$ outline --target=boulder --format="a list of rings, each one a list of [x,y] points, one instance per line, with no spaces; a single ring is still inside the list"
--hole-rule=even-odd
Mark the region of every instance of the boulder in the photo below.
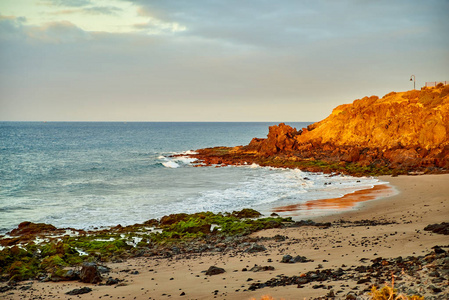
[[[54,226],[50,224],[40,223],[34,223],[26,221],[21,223],[20,223],[17,228],[12,230],[8,235],[15,236],[33,234],[38,234],[40,233],[54,231],[58,229]]]
[[[95,284],[101,282],[102,278],[100,272],[96,263],[90,262],[86,262],[88,263],[83,263],[80,273],[80,280],[85,283],[91,283]]]
[[[207,275],[213,276],[211,275],[216,275],[226,272],[223,268],[220,268],[215,266],[211,266],[206,272],[206,276]]]

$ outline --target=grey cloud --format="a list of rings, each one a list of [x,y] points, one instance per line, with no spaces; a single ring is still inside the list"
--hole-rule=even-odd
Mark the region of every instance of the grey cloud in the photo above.
[[[69,23],[54,23],[39,27],[30,27],[22,20],[4,17],[0,22],[0,107],[0,119],[24,119],[20,112],[27,108],[27,119],[108,120],[108,115],[124,113],[120,119],[135,120],[180,120],[267,121],[276,120],[315,121],[325,117],[337,105],[368,95],[383,95],[389,92],[410,89],[409,75],[415,74],[418,81],[448,80],[448,20],[445,16],[448,6],[448,1],[434,1],[432,5],[419,1],[255,1],[145,1],[133,1],[143,15],[168,23],[176,22],[187,27],[186,31],[173,34],[148,35],[136,34],[87,33]],[[219,119],[214,119],[218,112],[227,112]],[[140,24],[142,29],[152,24]]]
[[[92,4],[92,1],[88,0],[48,0],[47,2],[53,5],[69,7],[79,7],[86,6]]]
[[[51,43],[73,43],[82,40],[86,40],[91,37],[89,33],[84,31],[68,21],[52,22],[46,23],[40,26],[26,25],[25,18],[4,17],[0,16],[0,40],[8,41],[15,40],[27,40],[36,42]]]
[[[117,7],[109,6],[92,6],[94,7],[75,8],[65,9],[54,12],[49,13],[49,14],[54,15],[69,15],[77,13],[89,14],[94,15],[116,15],[123,10]]]
[[[416,28],[429,25],[429,20],[424,20],[423,11],[428,18],[441,19],[445,17],[442,12],[447,5],[443,0],[432,5],[423,2],[397,1],[354,1],[350,0],[342,1],[209,1],[205,0],[193,1],[165,0],[167,1],[132,1],[145,8],[148,14],[169,22],[177,22],[189,29],[184,33],[208,38],[241,44],[249,44],[271,48],[280,47],[288,47],[307,44],[320,39],[359,38],[371,33],[379,38],[383,33],[396,30],[406,26]],[[441,28],[434,26],[426,29],[444,33]]]
[[[5,40],[3,41],[9,40],[20,39],[24,37],[25,35],[23,31],[24,25],[25,21],[26,23],[26,18],[22,17],[4,16],[0,15],[0,40]],[[1,43],[0,45],[0,50],[1,48]]]
[[[39,40],[43,42],[50,43],[71,43],[76,42],[82,40],[89,39],[90,35],[89,34],[68,21],[61,21],[59,22],[53,22],[47,23],[42,26],[36,26],[27,28],[26,31],[27,36],[35,40]]]
[[[82,10],[87,13],[94,14],[117,15],[116,14],[119,12],[123,10],[121,9],[116,7],[110,6],[95,6],[93,7],[83,8]]]

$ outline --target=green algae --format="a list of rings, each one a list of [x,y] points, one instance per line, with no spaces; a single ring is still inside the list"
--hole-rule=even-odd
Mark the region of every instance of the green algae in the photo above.
[[[247,235],[259,230],[271,228],[278,228],[289,222],[293,222],[291,218],[271,217],[259,219],[260,213],[250,208],[230,213],[221,213],[203,212],[192,214],[175,214],[163,217],[160,221],[154,220],[149,223],[131,225],[126,227],[118,226],[114,227],[109,230],[96,231],[74,236],[65,235],[59,238],[54,238],[50,241],[39,244],[31,242],[21,247],[16,245],[4,248],[0,252],[0,275],[6,275],[11,280],[20,280],[33,279],[48,274],[63,278],[67,271],[66,267],[79,265],[84,261],[105,261],[123,259],[141,254],[152,249],[160,249],[165,246],[182,245],[189,242],[206,241],[213,237],[221,238]],[[147,227],[150,223],[155,227],[159,227],[161,231],[154,231]]]

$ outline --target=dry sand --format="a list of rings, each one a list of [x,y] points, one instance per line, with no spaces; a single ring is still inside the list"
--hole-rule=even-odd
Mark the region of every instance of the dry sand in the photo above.
[[[16,290],[0,295],[8,299],[178,299],[259,299],[263,295],[270,295],[277,299],[306,299],[323,296],[329,291],[325,289],[313,289],[310,283],[299,289],[296,285],[271,288],[264,288],[253,291],[247,290],[251,283],[259,281],[263,282],[280,274],[291,276],[314,270],[320,264],[325,268],[337,268],[343,265],[350,266],[362,265],[361,258],[373,259],[378,257],[391,258],[399,256],[422,255],[431,252],[434,245],[449,245],[449,237],[424,231],[424,226],[449,220],[449,174],[440,175],[381,177],[380,179],[388,182],[399,191],[397,195],[360,203],[355,210],[316,219],[321,222],[332,222],[340,219],[354,221],[366,219],[381,221],[394,221],[398,224],[374,226],[332,226],[326,229],[314,227],[304,227],[267,230],[253,234],[257,236],[271,237],[278,234],[288,237],[285,241],[277,242],[270,240],[261,242],[269,250],[252,254],[239,252],[233,254],[207,253],[189,258],[174,257],[170,259],[146,258],[135,258],[122,263],[112,263],[107,265],[113,269],[109,276],[124,279],[125,286],[105,286],[84,284],[79,282],[42,283],[33,281],[32,288],[25,291]],[[342,298],[356,286],[355,281],[341,282],[332,281],[323,284],[331,285],[338,298]],[[287,264],[279,262],[285,254],[304,256],[315,261],[304,263]],[[91,293],[75,296],[68,296],[63,293],[86,285],[94,289]],[[203,272],[213,265],[224,268],[226,273],[207,277]],[[242,271],[243,267],[249,269],[255,265],[274,266],[274,271],[255,272]],[[122,270],[139,271],[134,275]]]

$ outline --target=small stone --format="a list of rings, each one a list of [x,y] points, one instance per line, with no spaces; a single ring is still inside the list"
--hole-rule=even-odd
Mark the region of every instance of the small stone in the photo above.
[[[118,282],[120,281],[116,278],[114,279],[111,277],[109,277],[106,282],[106,285],[112,285],[120,283]]]
[[[245,250],[244,251],[244,252],[249,253],[253,253],[265,251],[267,250],[265,246],[257,244],[253,244],[253,245]]]
[[[220,274],[226,272],[223,268],[215,267],[217,266],[212,266],[206,271],[206,275],[215,275]]]
[[[281,261],[281,263],[290,263],[291,259],[292,261],[292,256],[290,255],[284,255]]]
[[[442,292],[442,289],[437,287],[433,285],[429,285],[431,286],[427,287],[435,293],[439,293]]]
[[[65,293],[68,295],[78,295],[88,293],[92,291],[92,289],[88,287],[84,287],[79,289],[74,289],[68,292]]]

